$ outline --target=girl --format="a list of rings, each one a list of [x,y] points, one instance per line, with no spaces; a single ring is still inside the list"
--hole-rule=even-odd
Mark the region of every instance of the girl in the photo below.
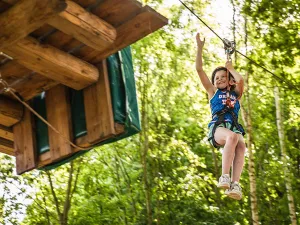
[[[244,132],[240,124],[238,124],[238,114],[240,107],[238,99],[242,94],[244,82],[242,76],[234,70],[231,61],[226,61],[226,67],[219,67],[215,69],[212,75],[212,80],[210,81],[203,69],[202,54],[205,39],[201,40],[199,33],[196,36],[197,46],[198,46],[196,62],[196,68],[202,84],[206,90],[209,96],[212,115],[213,116],[212,120],[209,124],[209,140],[214,147],[219,147],[223,146],[222,163],[222,175],[219,179],[218,186],[220,188],[226,189],[225,194],[232,198],[239,200],[242,198],[242,190],[239,184],[240,177],[244,166],[244,156],[246,148],[243,137]],[[229,174],[231,165],[232,167],[232,176],[230,180]]]

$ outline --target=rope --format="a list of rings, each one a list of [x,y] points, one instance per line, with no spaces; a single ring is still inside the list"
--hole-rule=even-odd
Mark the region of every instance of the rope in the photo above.
[[[8,83],[3,79],[1,77],[1,72],[0,75],[0,82],[4,87],[4,91],[7,92],[11,93],[14,97],[15,98],[27,108],[42,121],[50,128],[56,133],[61,136],[61,138],[65,140],[67,142],[73,147],[77,149],[83,150],[87,150],[91,148],[85,147],[81,147],[75,144],[66,137],[52,125],[40,115],[30,106],[26,102],[21,99],[21,97],[16,94],[16,90],[12,89],[14,88],[9,87]]]
[[[1,55],[7,58],[8,59],[12,60],[14,59],[10,56],[2,52],[0,52],[0,56]]]
[[[234,50],[238,53],[247,59],[252,62],[256,65],[260,67],[264,70],[269,73],[282,82],[286,83],[291,89],[295,89],[296,90],[300,93],[300,89],[296,86],[290,82],[274,74],[274,73],[267,69],[263,66],[259,64],[250,58],[243,54],[237,50]],[[187,9],[200,21],[209,29],[226,45],[225,41],[223,41],[227,39],[222,39],[217,33],[204,22],[195,12],[191,9],[181,0],[179,0],[183,6]]]

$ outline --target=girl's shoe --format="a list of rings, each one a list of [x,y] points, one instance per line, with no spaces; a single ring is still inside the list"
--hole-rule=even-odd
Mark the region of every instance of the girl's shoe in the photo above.
[[[231,188],[230,187],[230,178],[228,174],[226,174],[222,175],[219,179],[219,183],[217,185],[218,188],[227,189]]]
[[[238,200],[240,200],[242,197],[242,189],[239,184],[238,182],[235,182],[231,183],[230,189],[226,190],[225,193],[228,197]]]

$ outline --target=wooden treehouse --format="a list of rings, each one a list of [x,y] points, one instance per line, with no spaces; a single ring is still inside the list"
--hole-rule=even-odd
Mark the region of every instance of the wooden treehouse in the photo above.
[[[132,0],[0,0],[0,71],[1,75],[0,94],[0,152],[16,157],[16,165],[18,174],[37,168],[49,168],[65,162],[83,153],[88,149],[127,137],[138,132],[140,128],[131,54],[129,45],[139,40],[167,24],[167,19],[148,6],[143,6],[140,2]],[[26,106],[22,102],[26,103],[60,133],[58,133],[47,125]],[[81,147],[77,148],[72,143]]]

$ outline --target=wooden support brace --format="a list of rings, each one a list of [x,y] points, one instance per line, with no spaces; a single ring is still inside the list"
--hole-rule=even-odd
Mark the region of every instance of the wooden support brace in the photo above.
[[[46,92],[46,99],[47,119],[49,123],[59,131],[61,135],[58,134],[52,130],[53,129],[48,128],[49,139],[49,143],[51,156],[51,162],[57,161],[73,153],[72,148],[70,145],[62,136],[72,141],[72,132],[71,113],[69,97],[67,86],[59,85],[51,89]]]
[[[115,134],[113,113],[112,109],[110,88],[106,60],[104,60],[98,65],[99,73],[99,78],[98,82],[84,89],[84,103],[86,119],[87,133],[89,143],[95,143],[107,139]]]
[[[0,25],[1,29],[0,36],[0,48],[1,50],[15,43],[19,40],[25,37],[33,31],[40,27],[50,19],[66,8],[66,3],[61,0],[21,0],[9,9],[4,12],[0,14]]]
[[[0,124],[5,126],[8,127],[9,127],[17,123],[22,119],[23,113],[23,105],[20,103],[16,101],[14,101],[2,95],[0,95]]]
[[[60,50],[49,45],[41,44],[33,38],[28,37],[21,40],[13,46],[11,46],[7,49],[4,50],[4,52],[10,55],[20,64],[28,68],[29,69],[39,73],[42,75],[77,90],[84,88],[97,81],[98,77],[98,71],[96,67],[67,53]]]
[[[77,4],[71,1],[66,1],[68,7],[63,11],[60,14],[49,21],[49,24],[58,29],[80,41],[85,44],[95,49],[102,49],[106,46],[113,43],[116,38],[116,32],[115,28],[103,20],[89,12]]]
[[[33,126],[34,126],[33,119],[33,117],[30,111],[26,108],[24,112],[24,116],[21,122],[20,122],[13,126],[14,141],[14,145],[16,160],[16,164],[17,174],[21,174],[25,172],[33,169],[37,167],[36,152],[36,142],[35,137],[36,137]]]

